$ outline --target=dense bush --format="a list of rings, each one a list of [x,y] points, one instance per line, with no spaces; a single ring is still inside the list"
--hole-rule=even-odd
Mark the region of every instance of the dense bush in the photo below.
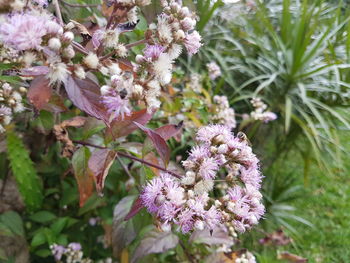
[[[298,173],[290,170],[291,162],[304,170],[304,182],[308,183],[311,164],[316,163],[329,174],[340,168],[345,147],[340,147],[340,129],[349,129],[350,125],[346,111],[349,104],[349,34],[348,15],[344,5],[320,1],[239,1],[167,1],[129,0],[68,2],[61,0],[37,0],[29,1],[16,0],[0,3],[0,136],[1,144],[0,259],[8,262],[71,262],[271,262],[275,260],[276,249],[266,249],[266,245],[283,246],[293,243],[286,233],[298,239],[300,236],[295,225],[301,224],[313,227],[312,222],[298,215],[291,203],[303,195]],[[282,251],[277,257],[303,263],[307,259]]]

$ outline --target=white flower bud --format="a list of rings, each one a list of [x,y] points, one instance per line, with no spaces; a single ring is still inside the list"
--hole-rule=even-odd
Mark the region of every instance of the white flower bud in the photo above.
[[[84,70],[82,66],[78,66],[75,70],[74,73],[77,77],[81,79],[85,79],[86,77],[85,71]]]
[[[61,47],[61,41],[57,38],[51,38],[48,42],[48,44],[49,48],[56,51],[60,49]]]
[[[108,75],[109,71],[107,67],[101,66],[99,69],[100,72],[104,75]]]
[[[83,61],[87,67],[92,68],[90,69],[95,69],[97,68],[99,64],[99,60],[96,54],[90,52],[83,60]]]
[[[143,92],[143,87],[140,85],[134,85],[133,89],[133,93],[138,96],[141,96]]]
[[[229,211],[234,212],[235,208],[235,203],[231,201],[227,202],[226,206]]]
[[[193,30],[195,25],[196,25],[196,21],[195,20],[188,17],[184,18],[181,22],[181,24],[185,31]]]
[[[74,57],[75,56],[75,52],[73,46],[70,45],[64,49],[62,53],[62,55],[66,58],[70,59]]]
[[[108,66],[109,72],[112,75],[117,75],[121,73],[121,70],[118,64],[116,63],[112,63],[112,64]]]
[[[180,15],[184,17],[186,17],[190,15],[190,11],[188,7],[182,7],[180,11]]]
[[[68,42],[72,42],[74,38],[74,34],[70,31],[68,31],[64,33],[63,37],[64,41]]]
[[[171,231],[171,225],[167,223],[165,223],[160,226],[162,231],[167,232]]]
[[[101,87],[100,90],[102,96],[108,95],[110,93],[111,89],[112,88],[106,85],[105,85]]]
[[[196,229],[201,231],[202,229],[203,231],[205,226],[203,221],[199,220],[197,220],[194,224],[194,226]]]
[[[185,39],[185,34],[183,30],[178,30],[175,34],[175,36],[174,36],[177,41],[181,41],[181,40]]]
[[[145,60],[144,56],[140,55],[138,55],[135,57],[135,61],[140,64],[144,62]]]

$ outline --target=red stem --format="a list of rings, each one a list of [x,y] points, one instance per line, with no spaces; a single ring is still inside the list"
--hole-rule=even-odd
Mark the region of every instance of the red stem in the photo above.
[[[179,179],[181,179],[181,176],[174,172],[168,170],[162,167],[152,163],[136,157],[123,152],[117,151],[117,154],[120,156],[136,161],[157,169],[165,172]],[[92,144],[90,143],[77,140],[73,140],[73,142],[81,145],[88,146],[100,149],[109,149],[109,148]]]

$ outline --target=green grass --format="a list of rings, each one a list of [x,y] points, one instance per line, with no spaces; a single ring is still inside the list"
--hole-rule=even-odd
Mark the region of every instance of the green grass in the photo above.
[[[313,224],[313,228],[297,222],[290,223],[296,230],[296,234],[288,233],[293,238],[294,243],[285,247],[267,247],[258,249],[261,257],[260,262],[281,262],[276,259],[276,250],[283,251],[288,251],[308,259],[310,263],[350,263],[350,167],[349,156],[344,154],[344,169],[332,168],[330,174],[322,172],[316,165],[310,169],[306,186],[304,183],[303,173],[302,160],[295,156],[290,156],[283,161],[284,169],[278,169],[280,176],[284,176],[288,175],[288,171],[293,171],[298,177],[296,184],[303,185],[303,191],[301,197],[286,204],[294,206],[297,210],[290,212],[307,220]],[[350,151],[350,132],[342,133],[342,146]],[[273,230],[279,228],[279,225],[272,225]],[[330,167],[335,166],[330,162]]]
[[[308,258],[310,262],[349,262],[350,260],[350,165],[350,163],[344,171],[334,170],[333,174],[326,176],[316,169],[312,173],[310,180],[309,186],[305,187],[305,193],[304,197],[294,202],[294,204],[301,216],[313,223],[316,228],[311,228],[304,225],[297,226],[301,238],[296,240],[296,243],[299,248],[297,252]]]

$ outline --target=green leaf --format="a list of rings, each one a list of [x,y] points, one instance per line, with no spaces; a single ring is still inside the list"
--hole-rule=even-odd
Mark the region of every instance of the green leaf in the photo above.
[[[20,236],[24,236],[24,232],[23,223],[21,218],[19,214],[13,211],[9,211],[0,215],[0,222],[9,229],[12,233]]]
[[[33,238],[31,242],[31,246],[34,247],[40,246],[41,245],[45,243],[46,241],[46,237],[43,231],[39,231],[41,232],[36,233]]]
[[[61,233],[61,232],[66,226],[68,222],[68,218],[66,217],[62,218],[60,218],[51,225],[51,228],[53,232],[57,235]]]
[[[28,210],[34,211],[40,208],[43,200],[42,187],[41,185],[35,169],[33,163],[29,157],[28,151],[26,150],[22,141],[14,132],[7,132],[7,140],[8,158],[9,158],[12,171],[17,183],[17,185],[25,203]]]
[[[48,211],[40,211],[30,216],[30,219],[36,222],[41,223],[45,223],[53,220],[57,217],[54,214]]]

